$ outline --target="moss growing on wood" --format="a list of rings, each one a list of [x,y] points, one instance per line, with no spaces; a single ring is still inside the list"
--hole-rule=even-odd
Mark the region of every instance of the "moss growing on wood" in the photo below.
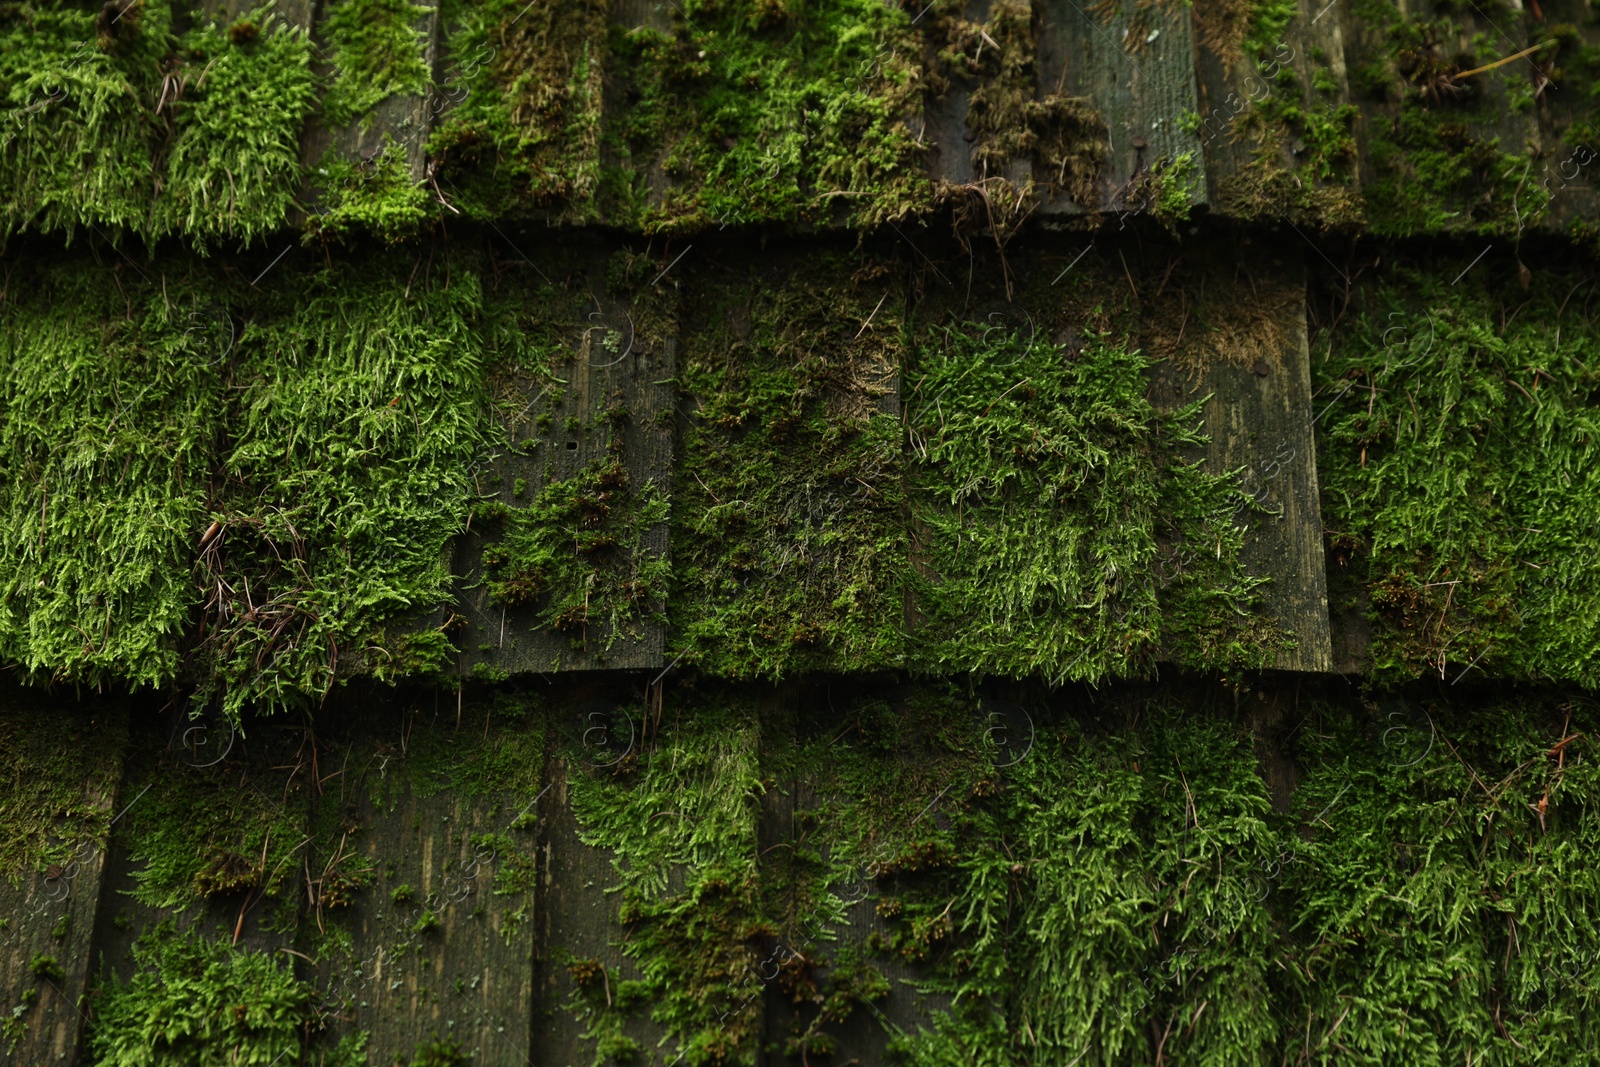
[[[476,277],[441,263],[419,278],[420,261],[410,268],[352,264],[338,274],[286,275],[242,335],[233,376],[234,437],[222,462],[225,477],[213,501],[214,526],[201,548],[200,581],[206,614],[201,627],[202,692],[222,700],[231,713],[251,703],[270,708],[318,699],[351,671],[377,671],[385,654],[383,630],[406,614],[432,611],[450,597],[446,547],[465,522],[471,466],[485,433],[479,339],[473,330],[482,300]]]
[[[137,765],[129,781],[139,783],[129,794],[138,798],[119,822],[119,835],[124,835],[135,867],[133,896],[149,907],[181,910],[213,898],[237,900],[247,890],[280,899],[297,900],[307,828],[305,801],[293,776],[269,769],[274,760],[262,752],[246,753],[237,736],[209,736],[199,724],[181,738],[196,745]],[[219,735],[229,732],[225,724],[213,724]],[[282,758],[290,754],[279,750],[272,755]],[[229,759],[218,761],[226,748]]]
[[[463,10],[450,44],[458,56],[468,57],[465,98],[429,142],[449,191],[473,214],[535,208],[572,221],[603,215],[611,223],[671,233],[718,223],[848,220],[870,223],[929,205],[932,189],[919,165],[922,147],[908,128],[921,92],[920,35],[906,12],[859,0],[800,6],[742,0],[732,5],[691,2],[663,13],[665,25],[609,26],[605,5],[518,4],[509,1]]]
[[[427,59],[427,36],[419,26],[430,15],[432,8],[405,0],[337,0],[329,6],[321,28],[332,69],[329,87],[322,101],[324,121],[335,127],[359,122],[363,129],[370,128],[376,108],[393,95],[424,95],[432,82]]]
[[[937,63],[930,80],[933,89],[946,91],[957,83],[971,86],[966,121],[971,142],[970,159],[977,186],[987,186],[990,179],[1004,177],[1015,161],[1032,163],[1033,173],[1026,181],[1027,190],[1011,210],[1020,216],[1040,195],[1064,192],[1082,206],[1099,207],[1099,180],[1110,149],[1105,120],[1089,99],[1042,91],[1037,82],[1035,21],[1043,16],[1029,0],[1001,0],[991,5],[986,24],[961,18],[950,5],[932,5],[931,32],[938,42]]]
[[[382,146],[370,159],[355,161],[331,152],[314,171],[319,202],[306,219],[306,241],[319,237],[326,242],[345,242],[372,235],[393,246],[416,236],[431,217],[433,198],[422,183],[414,182],[404,151],[387,135]]]
[[[224,239],[251,243],[285,225],[301,178],[299,135],[314,98],[309,45],[303,33],[284,27],[270,11],[254,14],[254,35],[229,34],[209,23],[190,31],[179,40],[176,65],[161,88],[165,94],[173,77],[179,80],[164,108],[173,112],[171,146],[162,152],[162,174],[149,230],[156,235],[178,234],[202,249]]]
[[[1330,569],[1337,607],[1367,607],[1373,623],[1370,670],[1379,679],[1409,678],[1424,673],[1455,679],[1470,667],[1493,676],[1597,683],[1595,647],[1600,631],[1593,593],[1600,578],[1600,432],[1593,400],[1600,363],[1600,339],[1587,320],[1581,276],[1548,271],[1532,276],[1529,291],[1492,279],[1506,268],[1479,268],[1452,283],[1459,266],[1436,273],[1403,266],[1361,294],[1361,314],[1333,336],[1328,356],[1316,366],[1317,389],[1327,398],[1318,436],[1324,522],[1330,531]]]
[[[0,550],[8,562],[0,588],[0,652],[37,676],[97,685],[114,679],[137,685],[163,685],[177,673],[180,637],[196,598],[189,560],[205,524],[206,487],[221,410],[221,378],[237,326],[217,300],[218,286],[186,270],[98,268],[85,264],[30,264],[13,267],[0,315],[3,402],[0,410]]]
[[[446,3],[442,10],[452,62],[444,98],[452,104],[430,136],[429,154],[438,161],[439,178],[455,206],[472,217],[492,217],[515,211],[541,210],[571,222],[594,218],[600,175],[600,130],[609,10],[602,2],[480,0],[470,3]]]
[[[227,942],[176,932],[163,925],[139,940],[133,953],[138,970],[126,984],[114,980],[99,989],[90,1040],[96,1067],[266,1067],[299,1054],[311,996],[309,987],[296,979],[288,963],[265,953],[232,948]]]
[[[573,1006],[589,1025],[587,1036],[606,1052],[632,1045],[620,1029],[631,1011],[647,1008],[688,1063],[751,1063],[760,1032],[750,944],[764,931],[757,914],[756,879],[757,725],[737,702],[713,698],[696,704],[683,731],[616,767],[580,771],[570,781],[570,800],[584,843],[614,850],[621,897],[618,919],[629,931],[621,950],[639,968],[640,980],[612,983],[597,962],[586,968],[572,961]]]
[[[1191,429],[1199,404],[1169,415],[1156,414],[1146,398],[1148,360],[1104,334],[1088,332],[1067,348],[992,324],[930,329],[923,338],[908,395],[915,574],[914,661],[923,671],[1042,675],[1054,681],[1134,674],[1147,669],[1159,649],[1198,666],[1261,661],[1265,634],[1249,617],[1257,584],[1237,564],[1244,537],[1232,518],[1244,501],[1228,480],[1182,460],[1182,450],[1203,440]]]
[[[716,278],[686,315],[680,362],[684,390],[697,404],[682,434],[673,498],[674,594],[669,603],[674,642],[691,663],[726,677],[772,677],[819,669],[874,670],[901,664],[905,537],[901,510],[901,429],[893,411],[902,350],[902,298],[885,265],[840,255],[788,262],[740,282]]]
[[[108,230],[111,235],[134,234],[151,242],[175,233],[204,248],[221,239],[252,241],[284,223],[298,186],[298,137],[314,96],[307,40],[265,13],[251,35],[226,35],[206,20],[180,36],[175,34],[173,6],[155,0],[109,8],[106,14],[21,4],[0,18],[0,82],[6,121],[0,135],[0,187],[8,190],[0,210],[0,234],[30,230],[73,234],[84,229]]]
[[[549,482],[529,506],[515,509],[494,501],[478,505],[475,516],[486,528],[501,527],[501,536],[484,550],[483,562],[490,601],[506,607],[539,606],[537,623],[569,638],[577,648],[602,655],[619,639],[639,636],[639,623],[660,619],[671,570],[669,562],[646,551],[645,536],[668,518],[667,498],[651,483],[635,489],[623,463],[620,431],[608,446],[606,458],[593,461],[573,478]]]
[[[1315,711],[1295,753],[1309,771],[1295,798],[1295,817],[1308,831],[1292,844],[1282,883],[1292,905],[1285,913],[1297,945],[1298,963],[1282,972],[1290,985],[1284,1015],[1305,1025],[1305,1042],[1331,1050],[1337,1041],[1340,1062],[1372,1064],[1402,1060],[1524,1062],[1528,1048],[1558,1049],[1574,1062],[1592,1063],[1599,1042],[1593,962],[1600,932],[1595,923],[1600,886],[1586,857],[1598,844],[1596,766],[1589,744],[1594,706],[1588,697],[1506,696],[1447,704],[1439,698],[1412,699],[1397,694],[1372,700],[1369,723]]]
[[[159,2],[134,5],[100,29],[94,10],[19,5],[5,13],[0,48],[0,79],[8,112],[0,141],[0,179],[6,235],[25,228],[71,235],[92,225],[143,233],[148,227],[156,177],[152,159],[158,121],[146,96],[161,80],[161,63],[171,38],[170,6]]]
[[[61,872],[78,857],[84,845],[99,845],[104,841],[111,819],[112,796],[121,777],[121,760],[127,733],[123,715],[106,710],[93,717],[71,713],[18,692],[5,696],[5,714],[0,719],[0,767],[6,767],[0,799],[0,878],[16,883],[27,873]]]

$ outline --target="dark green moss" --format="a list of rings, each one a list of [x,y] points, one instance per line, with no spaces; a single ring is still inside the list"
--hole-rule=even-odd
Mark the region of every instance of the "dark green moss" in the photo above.
[[[696,405],[682,434],[672,501],[674,592],[669,604],[675,647],[702,669],[728,677],[771,677],[818,669],[873,670],[901,664],[905,538],[902,511],[901,429],[895,414],[896,382],[902,360],[903,296],[889,279],[887,266],[847,255],[779,263],[750,278],[726,281],[713,275],[686,314],[679,358],[683,388]]]
[[[103,843],[112,815],[112,798],[121,776],[120,766],[127,733],[125,716],[111,709],[91,717],[24,694],[8,693],[0,723],[0,766],[5,768],[4,788],[0,795],[0,877],[15,883],[24,875],[72,863],[81,847]]]
[[[350,265],[335,274],[285,274],[239,341],[230,410],[235,433],[222,463],[224,481],[212,504],[216,528],[200,556],[207,607],[199,662],[205,664],[204,689],[234,711],[252,702],[272,708],[322,694],[348,673],[389,667],[383,629],[405,614],[432,611],[451,595],[445,546],[465,523],[471,466],[486,432],[480,345],[474,327],[482,302],[476,277],[466,272],[417,278],[415,266]]]

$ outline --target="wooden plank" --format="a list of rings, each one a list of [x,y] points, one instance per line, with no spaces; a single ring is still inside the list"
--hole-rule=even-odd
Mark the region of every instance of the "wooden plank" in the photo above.
[[[413,183],[425,178],[427,158],[426,144],[432,123],[433,112],[427,94],[393,94],[377,105],[370,116],[333,129],[324,121],[309,122],[301,142],[301,162],[311,176],[330,153],[355,162],[370,163],[384,153],[386,140],[390,138],[403,153]],[[324,28],[328,3],[324,0],[318,4],[317,23],[312,35],[315,57],[312,68],[324,84],[339,74]],[[414,27],[424,35],[426,64],[429,70],[438,70],[440,53],[439,7],[435,1],[416,0],[426,10]],[[306,193],[312,199],[315,195],[314,187]]]
[[[542,721],[488,730],[483,709],[471,708],[462,727],[453,729],[448,709],[431,718],[414,707],[401,718],[409,724],[391,740],[370,729],[344,753],[340,783],[318,799],[348,832],[322,843],[311,870],[370,870],[369,879],[344,907],[310,916],[305,933],[315,939],[318,925],[334,933],[319,956],[318,980],[329,1016],[343,1033],[368,1031],[368,1056],[373,1063],[407,1063],[431,1042],[456,1043],[475,1065],[514,1067],[528,1062],[535,900],[532,880],[538,768],[521,769],[516,792],[473,779],[488,754],[525,741],[532,751],[542,751]]]
[[[608,499],[592,518],[595,531],[616,529],[611,558],[592,553],[584,557],[595,588],[580,595],[585,610],[582,619],[547,619],[558,597],[574,595],[570,589],[552,589],[517,605],[491,596],[483,553],[505,534],[480,525],[460,540],[456,556],[458,610],[464,622],[457,639],[462,673],[510,673],[659,668],[663,661],[663,589],[651,587],[645,599],[628,607],[614,628],[603,606],[626,596],[618,587],[667,560],[670,540],[664,512],[645,525],[640,517],[671,497],[677,357],[675,290],[665,286],[611,292],[607,289],[604,253],[586,259],[560,284],[587,297],[583,319],[559,326],[564,352],[548,376],[509,374],[502,379],[497,406],[505,442],[479,477],[480,492],[508,508],[511,522],[536,511],[542,494],[560,484],[576,484],[617,461],[626,472],[626,484],[595,489]]]
[[[626,930],[617,922],[617,897],[609,891],[619,884],[611,851],[585,845],[579,838],[579,828],[570,806],[569,794],[571,775],[588,773],[588,769],[557,762],[550,771],[551,792],[546,798],[540,836],[540,891],[542,899],[539,924],[532,1048],[532,1063],[577,1066],[594,1060],[595,1042],[584,1035],[589,1026],[568,1007],[582,995],[569,965],[578,961],[595,961],[606,969],[608,989],[615,981],[640,978],[636,965],[622,954],[620,946]],[[656,1051],[667,1032],[644,1011],[634,1011],[622,1025],[620,1032],[650,1052],[647,1064],[671,1063],[673,1055]],[[594,749],[590,758],[604,762],[626,750]],[[615,703],[602,701],[607,709]]]
[[[1321,198],[1310,192],[1301,196],[1317,223],[1338,224],[1342,220],[1331,216],[1336,206],[1349,200],[1337,196],[1346,184],[1337,178],[1324,181],[1302,167],[1305,145],[1288,129],[1263,115],[1260,108],[1288,93],[1289,103],[1307,113],[1334,113],[1352,101],[1345,54],[1345,27],[1326,0],[1299,0],[1297,12],[1263,54],[1249,55],[1242,47],[1243,26],[1227,20],[1228,12],[1209,8],[1196,18],[1196,66],[1199,91],[1200,137],[1205,149],[1206,178],[1212,211],[1244,218],[1277,217],[1293,206],[1284,199],[1297,187],[1325,188],[1333,197]],[[1353,175],[1356,159],[1344,161]]]
[[[1118,0],[1111,18],[1105,22],[1075,0],[1044,0],[1041,6],[1043,30],[1039,42],[1039,87],[1089,99],[1105,118],[1109,140],[1109,154],[1100,185],[1100,210],[1142,211],[1147,194],[1142,193],[1139,178],[1159,169],[1178,167],[1180,159],[1190,159],[1196,179],[1191,183],[1193,203],[1204,203],[1206,192],[1200,177],[1202,147],[1197,133],[1179,128],[1179,116],[1198,110],[1193,29],[1187,4],[1144,4],[1134,0]],[[1079,210],[1067,197],[1058,196],[1043,209],[1047,213],[1075,213]]]
[[[1210,438],[1203,457],[1212,473],[1238,472],[1241,487],[1260,507],[1243,509],[1235,519],[1247,528],[1241,559],[1250,574],[1271,579],[1263,590],[1264,613],[1296,641],[1297,647],[1279,654],[1273,666],[1286,670],[1323,672],[1333,670],[1322,526],[1313,434],[1303,266],[1295,247],[1257,249],[1244,237],[1236,249],[1217,248],[1187,276],[1175,276],[1171,284],[1210,288],[1223,294],[1207,307],[1214,342],[1191,345],[1159,369],[1152,383],[1151,400],[1169,411],[1204,396],[1203,430]]]
[[[86,827],[111,821],[126,734],[126,710],[117,703],[101,704],[92,711],[63,705],[23,707],[31,702],[7,700],[4,754],[13,771],[26,776],[68,774],[72,780],[60,783],[77,794],[70,818],[66,810],[47,812],[59,825],[47,840],[30,837],[23,842],[19,866],[0,877],[0,1014],[0,1064],[29,1065],[78,1063],[86,1024],[85,1001],[95,960],[92,939],[106,861],[106,832],[79,832]],[[27,804],[35,798],[25,786],[10,793],[1,808]],[[33,736],[15,745],[22,730]]]

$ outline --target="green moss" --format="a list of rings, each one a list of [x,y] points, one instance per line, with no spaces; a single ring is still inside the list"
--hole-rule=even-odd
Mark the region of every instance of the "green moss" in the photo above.
[[[471,1062],[471,1056],[463,1051],[458,1042],[436,1040],[417,1046],[409,1067],[467,1067]]]
[[[641,978],[625,987],[604,976],[600,965],[568,964],[573,983],[571,1005],[590,1026],[586,1036],[614,1054],[624,1036],[620,1029],[630,1012],[645,1007],[689,1063],[746,1062],[759,1033],[759,1014],[747,999],[754,990],[746,941],[759,933],[756,911],[756,865],[757,731],[751,717],[735,704],[712,700],[698,706],[684,730],[630,761],[624,777],[611,768],[577,774],[570,780],[570,802],[585,844],[614,850],[621,900],[617,919],[630,930],[621,951],[637,965]],[[729,1015],[726,1006],[743,1003]]]
[[[1068,354],[1045,340],[991,325],[930,328],[919,348],[906,403],[911,449],[916,664],[924,671],[1042,675],[1055,681],[1139,673],[1159,650],[1199,666],[1256,661],[1268,643],[1248,617],[1259,581],[1246,576],[1237,562],[1243,535],[1230,518],[1242,500],[1227,479],[1182,460],[1182,450],[1202,441],[1191,428],[1198,406],[1159,416],[1146,400],[1148,359],[1103,335],[1089,334]]]
[[[359,121],[363,129],[371,128],[376,108],[393,95],[424,95],[430,86],[431,76],[426,57],[427,36],[419,26],[431,13],[431,8],[405,0],[337,0],[328,7],[322,28],[334,73],[322,103],[325,122],[336,127]]]
[[[1576,1062],[1591,1063],[1597,1043],[1593,957],[1600,935],[1594,924],[1600,891],[1591,865],[1580,859],[1596,846],[1595,762],[1571,748],[1588,742],[1567,739],[1565,701],[1507,697],[1448,706],[1441,700],[1392,697],[1374,702],[1369,729],[1341,716],[1316,715],[1299,749],[1310,770],[1296,795],[1296,815],[1310,827],[1284,874],[1301,963],[1283,972],[1292,985],[1285,1014],[1306,1020],[1310,1043],[1322,1042],[1336,1027],[1341,1061],[1359,1063],[1474,1060],[1519,1062],[1529,1048],[1563,1049]]]
[[[197,597],[188,562],[205,524],[206,485],[221,408],[221,366],[231,351],[236,324],[217,302],[218,286],[181,271],[149,273],[44,262],[20,266],[0,307],[0,363],[4,367],[0,425],[0,548],[8,564],[0,585],[0,651],[36,675],[97,685],[115,678],[137,685],[164,685],[178,670],[178,642]]]
[[[410,166],[402,149],[386,133],[383,147],[369,160],[354,161],[331,153],[315,171],[319,196],[317,209],[307,216],[305,239],[321,238],[326,241],[344,241],[371,234],[392,245],[416,236],[433,213],[432,199],[425,186],[412,180]]]
[[[569,638],[575,647],[603,655],[620,639],[639,636],[643,624],[659,619],[671,569],[668,561],[646,550],[645,537],[668,519],[668,500],[654,484],[632,487],[623,461],[623,437],[617,419],[626,418],[625,410],[617,407],[606,459],[593,461],[576,476],[547,483],[529,507],[507,508],[496,501],[480,506],[475,516],[486,529],[500,528],[502,535],[487,546],[482,559],[490,602],[510,607],[539,605],[537,623]]]
[[[61,982],[65,980],[65,972],[59,961],[53,956],[41,953],[34,955],[29,964],[29,970],[36,978],[54,982]]]
[[[272,761],[263,755],[242,761],[236,758],[204,767],[170,758],[138,767],[130,780],[140,782],[136,800],[122,817],[118,832],[125,835],[134,869],[132,895],[144,905],[178,910],[213,897],[227,898],[248,889],[279,898],[294,898],[301,872],[301,855],[307,822],[301,799],[290,795],[291,784],[265,766]],[[252,771],[267,784],[239,787]],[[213,738],[219,748],[227,742]]]
[[[301,176],[299,135],[314,98],[309,44],[304,34],[282,26],[270,10],[256,13],[254,36],[228,35],[210,24],[188,32],[178,44],[187,79],[175,108],[173,141],[164,158],[164,173],[151,226],[153,233],[182,235],[203,249],[212,239],[231,238],[248,243],[283,226],[295,201]]]
[[[543,705],[537,698],[502,691],[463,705],[457,722],[473,724],[471,729],[446,729],[437,719],[431,728],[414,730],[403,753],[385,752],[380,756],[381,772],[364,774],[374,803],[380,810],[392,812],[405,793],[424,798],[447,793],[460,800],[488,799],[491,815],[503,811],[505,805],[529,806],[542,788],[546,739]]]
[[[696,406],[682,436],[672,499],[674,592],[669,604],[675,646],[701,668],[729,677],[779,676],[809,669],[883,669],[902,663],[902,574],[906,543],[901,506],[901,432],[892,401],[902,357],[902,300],[883,265],[842,255],[778,263],[747,279],[706,288],[686,314],[680,352],[681,380]]]
[[[1593,652],[1600,627],[1591,592],[1600,580],[1600,516],[1594,395],[1600,375],[1600,341],[1572,295],[1581,275],[1551,271],[1533,275],[1528,293],[1495,277],[1484,265],[1458,279],[1462,263],[1434,272],[1403,265],[1361,293],[1361,314],[1336,334],[1329,356],[1316,367],[1317,387],[1327,398],[1318,436],[1324,522],[1331,532],[1330,566],[1335,609],[1367,606],[1373,623],[1370,670],[1381,680],[1429,674],[1456,679],[1470,664],[1498,677],[1571,680],[1590,687],[1598,680]]]
[[[209,592],[200,659],[209,668],[203,692],[223,700],[231,713],[251,703],[274,708],[321,695],[351,671],[389,670],[383,630],[411,613],[427,612],[449,600],[451,586],[445,547],[465,522],[471,463],[485,434],[479,342],[473,328],[482,304],[477,280],[470,272],[416,281],[412,267],[351,264],[337,273],[285,276],[240,339],[230,414],[235,428],[213,514],[218,530],[202,554],[202,584]]]
[[[111,820],[112,797],[121,776],[120,765],[127,734],[124,716],[106,712],[90,717],[16,694],[7,694],[0,722],[0,766],[5,768],[0,798],[0,877],[16,884],[27,872],[47,873],[54,864],[66,867],[84,844],[103,842]]]
[[[664,232],[741,222],[898,218],[931,202],[932,189],[920,165],[921,148],[909,127],[920,93],[920,35],[908,13],[864,0],[838,0],[804,7],[745,0],[732,4],[689,3],[664,13],[668,27],[609,25],[605,5],[504,2],[462,9],[450,46],[471,73],[462,75],[465,97],[430,141],[446,188],[469,215],[538,209],[569,220],[605,216],[608,222]]]
[[[176,232],[203,249],[221,238],[251,241],[284,223],[299,183],[298,138],[313,97],[308,41],[264,10],[250,35],[226,36],[206,21],[178,37],[171,5],[155,0],[106,13],[17,4],[0,18],[0,84],[6,121],[0,137],[0,187],[8,190],[0,210],[0,234],[27,229],[73,235],[82,228],[143,236],[148,242]]]
[[[430,135],[429,155],[439,161],[439,178],[457,208],[472,217],[493,217],[509,211],[539,209],[575,222],[593,218],[600,177],[599,137],[609,8],[595,0],[574,3],[557,0],[483,0],[446,4],[441,10],[453,63],[447,97],[453,105]]]
[[[153,157],[159,123],[146,100],[146,92],[161,81],[161,60],[171,40],[170,6],[160,1],[138,5],[124,18],[109,20],[106,33],[97,32],[97,13],[87,8],[15,6],[0,20],[0,81],[8,114],[0,138],[0,182],[6,235],[26,228],[71,235],[94,225],[136,232],[147,230],[155,179]]]
[[[233,1067],[237,1065],[268,1067],[280,1058],[298,1055],[312,991],[270,954],[232,948],[227,942],[178,934],[165,924],[139,940],[133,952],[138,970],[126,984],[113,980],[101,989],[89,1040],[97,1067]]]
[[[1551,194],[1540,184],[1531,154],[1502,151],[1498,139],[1474,137],[1465,123],[1434,116],[1414,105],[1403,108],[1394,126],[1373,138],[1370,159],[1379,178],[1366,189],[1373,233],[1386,236],[1454,232],[1515,236],[1534,223],[1548,205]]]

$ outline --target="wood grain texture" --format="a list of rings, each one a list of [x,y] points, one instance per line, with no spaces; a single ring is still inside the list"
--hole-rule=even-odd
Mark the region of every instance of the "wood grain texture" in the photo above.
[[[1039,41],[1039,83],[1042,90],[1087,97],[1105,118],[1111,151],[1100,186],[1100,210],[1139,211],[1136,179],[1163,164],[1170,166],[1186,155],[1199,167],[1203,150],[1197,135],[1179,128],[1179,118],[1198,109],[1192,24],[1188,5],[1118,2],[1112,19],[1103,23],[1078,0],[1047,0],[1041,5],[1043,21]],[[1061,196],[1043,209],[1047,213],[1076,213],[1083,210]],[[1197,202],[1204,202],[1203,184],[1197,190]]]
[[[619,429],[630,494],[652,491],[670,497],[674,448],[673,413],[676,405],[677,343],[676,333],[653,334],[631,297],[613,297],[605,290],[604,258],[595,258],[580,279],[592,295],[587,322],[568,338],[568,358],[554,369],[555,384],[548,386],[530,381],[519,383],[528,418],[517,426],[505,427],[507,445],[491,457],[479,478],[479,491],[512,507],[524,506],[551,482],[569,478],[606,457],[614,431],[604,412],[619,402],[628,415]],[[541,604],[508,608],[492,603],[481,578],[485,536],[469,530],[456,549],[457,609],[466,621],[456,641],[461,672],[470,673],[481,666],[513,673],[658,668],[663,664],[664,632],[658,617],[639,620],[634,633],[612,634],[603,622],[590,623],[575,637],[538,623]],[[666,559],[670,541],[667,523],[661,521],[644,532],[639,551],[653,558]],[[671,300],[672,288],[657,289]]]
[[[1197,354],[1192,347],[1160,367],[1152,378],[1151,399],[1158,407],[1171,410],[1203,397],[1203,430],[1210,438],[1203,458],[1212,473],[1236,472],[1242,489],[1258,506],[1242,509],[1235,519],[1247,528],[1241,559],[1251,574],[1271,579],[1263,589],[1264,613],[1296,640],[1297,647],[1279,655],[1273,666],[1286,670],[1322,672],[1333,670],[1323,536],[1313,434],[1303,266],[1297,249],[1289,245],[1258,249],[1214,250],[1198,284],[1230,285],[1223,303],[1241,315],[1235,327],[1218,331],[1217,349]],[[1283,230],[1282,241],[1295,241],[1293,234]]]
[[[421,797],[407,789],[391,806],[378,806],[360,795],[347,799],[352,825],[360,825],[353,848],[376,872],[375,880],[344,910],[323,920],[349,930],[353,946],[348,955],[333,953],[322,976],[328,996],[341,1004],[340,1023],[352,1031],[368,1030],[371,1063],[409,1062],[418,1049],[433,1041],[456,1041],[477,1066],[526,1064],[532,983],[533,891],[497,892],[497,877],[524,852],[530,864],[533,845],[529,832],[509,827],[519,812],[497,797],[469,797],[445,793]]]

